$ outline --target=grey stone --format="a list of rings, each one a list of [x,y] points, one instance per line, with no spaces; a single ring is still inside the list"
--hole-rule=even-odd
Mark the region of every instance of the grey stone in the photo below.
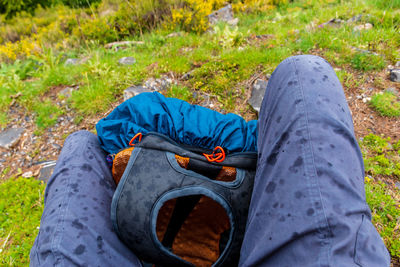
[[[398,61],[397,63],[396,61],[395,67],[400,67],[400,61]]]
[[[210,14],[208,17],[210,24],[215,24],[221,21],[228,22],[234,20],[232,7],[229,3],[228,5]]]
[[[390,75],[390,80],[394,82],[400,82],[400,69],[393,69],[395,70],[391,70]]]
[[[123,57],[119,59],[118,63],[124,65],[132,65],[137,61],[132,57]]]
[[[396,88],[392,87],[388,88],[385,90],[385,91],[389,93],[391,93],[395,95],[398,95],[399,93]]]
[[[124,49],[134,45],[142,45],[145,43],[142,41],[121,41],[119,42],[115,42],[109,43],[104,46],[106,49],[110,49],[114,48],[115,50]]]
[[[79,59],[75,58],[69,58],[65,61],[64,65],[78,65],[79,63]]]
[[[174,32],[169,34],[165,37],[167,38],[170,38],[182,36],[183,35],[182,32]]]
[[[60,150],[63,148],[61,146],[55,143],[52,143],[52,147],[56,149],[56,150]]]
[[[146,92],[151,92],[151,90],[145,87],[141,86],[131,86],[124,90],[123,94],[124,98],[124,102],[125,101],[141,93]]]
[[[206,107],[209,108],[212,104],[211,99],[208,95],[204,95],[202,96],[203,100],[200,104],[200,106]]]
[[[348,22],[346,23],[352,23],[361,21],[361,20],[363,16],[364,15],[361,14],[354,16],[346,21]]]
[[[193,71],[193,70],[186,73],[182,76],[182,80],[188,80],[192,78],[193,78]]]
[[[236,26],[238,24],[239,20],[238,18],[233,18],[235,19],[232,19],[226,22],[228,23],[228,24],[232,26]]]
[[[51,161],[44,163],[41,169],[39,174],[39,178],[38,179],[47,183],[53,172],[56,164],[56,161]]]
[[[358,25],[354,26],[353,30],[356,31],[368,30],[373,28],[373,25],[370,23],[365,23],[367,24]]]
[[[400,190],[400,182],[395,182],[395,186]]]
[[[25,129],[23,128],[10,128],[0,133],[0,147],[2,147],[8,149],[12,147],[18,142],[22,135]]]
[[[262,101],[265,94],[266,89],[268,82],[264,80],[258,79],[254,82],[253,86],[250,101],[249,99],[249,103],[253,108],[255,110],[258,112],[260,111]]]
[[[362,49],[352,46],[351,47],[352,49],[356,50],[356,51],[361,53],[372,54],[378,56],[380,55],[375,52],[368,50]]]
[[[317,26],[320,28],[322,28],[326,26],[335,27],[340,27],[344,22],[343,20],[335,18],[332,19],[326,22],[319,25]]]
[[[67,87],[59,92],[59,95],[61,95],[67,98],[68,98],[73,94],[71,93],[80,87],[78,86],[79,87],[74,88],[76,87]]]
[[[144,82],[144,87],[145,87],[152,90],[153,91],[162,91],[167,89],[171,86],[172,82],[173,81],[169,78],[165,76],[160,78],[154,79],[155,78],[150,78]]]

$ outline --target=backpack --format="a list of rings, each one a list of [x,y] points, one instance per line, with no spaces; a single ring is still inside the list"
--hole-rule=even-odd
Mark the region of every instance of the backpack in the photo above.
[[[130,142],[130,146],[121,150],[109,159],[112,164],[112,171],[117,187],[112,200],[111,215],[113,226],[120,239],[143,261],[158,266],[238,266],[241,244],[243,240],[255,174],[257,157],[256,152],[231,152],[227,149],[218,146],[212,151],[207,149],[189,146],[175,142],[167,136],[156,132],[149,132],[144,135],[140,133],[135,135]]]

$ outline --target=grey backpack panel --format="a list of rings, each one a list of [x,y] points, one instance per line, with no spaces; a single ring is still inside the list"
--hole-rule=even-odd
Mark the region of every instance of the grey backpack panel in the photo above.
[[[217,202],[225,209],[230,220],[231,230],[227,244],[223,252],[213,266],[234,266],[238,264],[241,244],[245,230],[248,210],[251,196],[255,173],[255,162],[249,166],[254,168],[244,169],[237,168],[237,176],[234,182],[224,182],[216,181],[189,170],[180,167],[175,158],[174,153],[203,160],[209,164],[202,156],[181,147],[166,140],[154,139],[146,142],[145,138],[134,150],[113,198],[111,216],[115,230],[126,245],[132,249],[138,257],[147,262],[151,262],[160,266],[194,266],[175,255],[162,245],[156,234],[156,226],[158,211],[166,201],[183,196],[194,195],[205,195]],[[250,158],[248,154],[244,154],[245,159],[242,163]],[[241,155],[237,154],[233,161],[237,160]],[[156,140],[152,147],[151,143]]]

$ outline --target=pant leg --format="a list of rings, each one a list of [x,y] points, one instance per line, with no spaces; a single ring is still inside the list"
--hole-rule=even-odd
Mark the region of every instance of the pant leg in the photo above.
[[[30,254],[31,266],[140,266],[138,259],[118,238],[112,228],[110,217],[111,200],[115,189],[115,185],[105,159],[105,155],[98,143],[97,137],[90,132],[80,131],[69,136],[65,142],[64,147],[57,162],[55,170],[47,186],[45,194],[45,206],[41,221],[40,230]]]
[[[363,160],[355,138],[352,120],[341,85],[332,68],[324,59],[316,56],[295,56],[287,59],[278,66],[270,79],[259,116],[258,164],[245,237],[241,251],[240,266],[389,266],[390,258],[381,238],[372,224],[370,211],[365,201]]]

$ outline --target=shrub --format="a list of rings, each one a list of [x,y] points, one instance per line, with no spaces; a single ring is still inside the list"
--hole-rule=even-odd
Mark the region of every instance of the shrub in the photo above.
[[[73,30],[73,35],[77,36],[83,40],[97,40],[101,43],[105,43],[114,41],[118,39],[118,35],[114,28],[110,25],[103,19],[99,18],[91,19],[82,22],[81,27],[75,27]]]
[[[63,4],[74,8],[83,7],[87,7],[95,3],[99,3],[101,0],[62,0],[62,2]]]
[[[53,1],[51,0],[4,0],[0,1],[0,12],[1,14],[5,14],[8,18],[13,16],[17,13],[23,11],[25,11],[33,13],[33,12],[39,5],[44,6],[49,6],[51,5]]]

